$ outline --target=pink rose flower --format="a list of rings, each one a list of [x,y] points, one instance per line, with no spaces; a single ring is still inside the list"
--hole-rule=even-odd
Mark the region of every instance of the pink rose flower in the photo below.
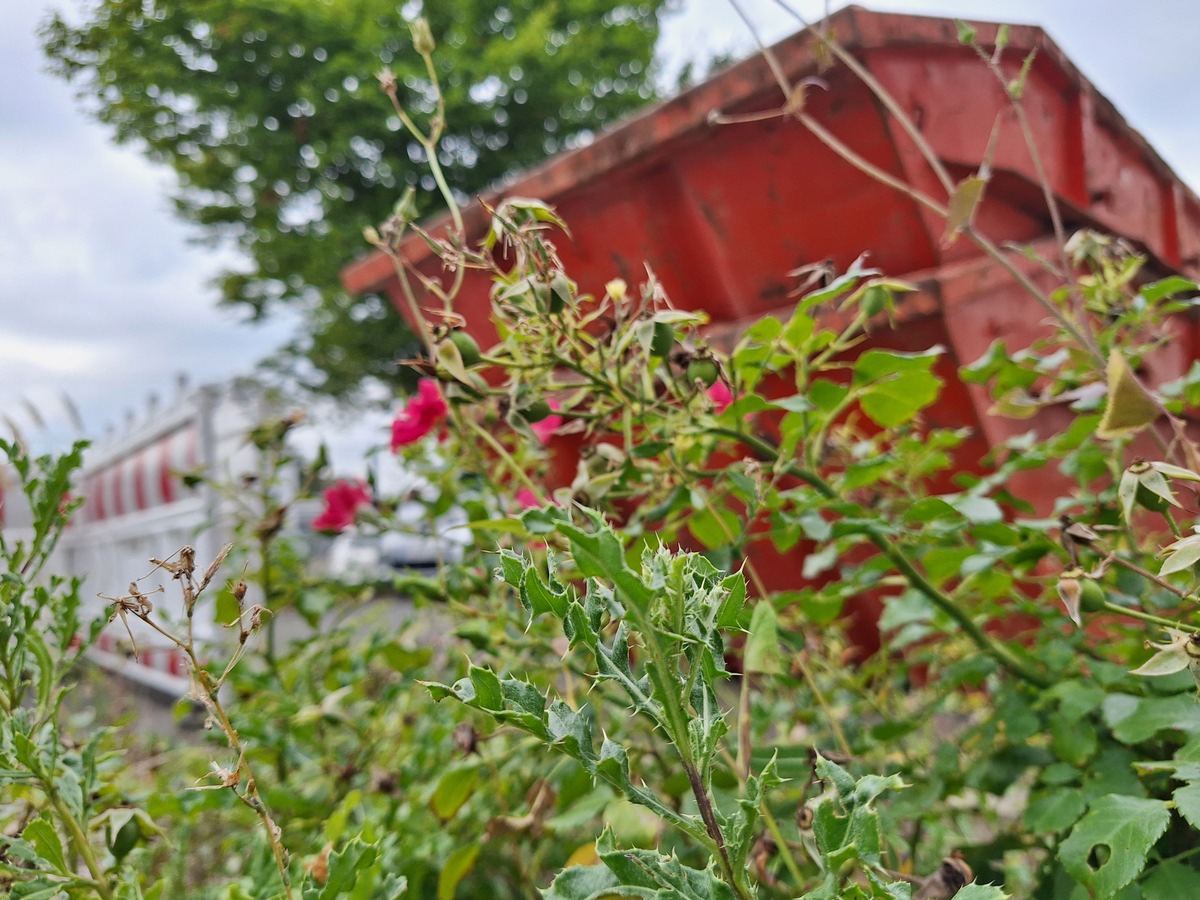
[[[733,402],[734,398],[730,389],[723,381],[716,381],[706,392],[708,397],[713,404],[715,414],[723,413]]]
[[[336,483],[324,492],[325,508],[311,523],[314,530],[329,532],[341,532],[354,523],[358,508],[373,503],[367,485],[360,481],[343,481]]]
[[[539,500],[534,492],[528,487],[522,487],[513,497],[514,501],[523,509],[541,508],[542,504]]]
[[[426,378],[419,382],[417,394],[409,400],[393,421],[390,447],[393,452],[422,438],[435,428],[447,416],[448,406],[441,394],[437,381]]]

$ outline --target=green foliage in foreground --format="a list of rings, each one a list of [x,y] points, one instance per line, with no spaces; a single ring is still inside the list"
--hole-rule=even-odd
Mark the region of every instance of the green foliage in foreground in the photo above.
[[[465,530],[461,558],[382,586],[413,598],[418,613],[404,627],[358,619],[374,589],[312,581],[278,531],[286,510],[271,477],[238,493],[248,511],[231,580],[186,548],[160,562],[182,594],[171,614],[134,584],[109,612],[157,629],[188,656],[213,745],[118,751],[110,733],[73,729],[60,712],[78,658],[105,623],[83,621],[76,585],[43,573],[71,505],[61,502],[78,455],[31,461],[17,445],[0,445],[27,490],[35,527],[0,537],[0,787],[0,878],[16,897],[376,898],[380,897],[694,900],[1172,899],[1200,894],[1200,630],[1193,624],[1200,594],[1194,502],[1200,451],[1184,423],[1200,401],[1200,366],[1153,387],[1139,377],[1200,289],[1185,277],[1147,278],[1143,261],[1107,237],[1081,233],[1063,247],[1062,287],[1032,296],[1049,323],[1029,347],[996,346],[956,373],[939,347],[901,353],[874,342],[903,308],[909,287],[859,263],[721,347],[707,347],[703,314],[676,309],[652,278],[635,287],[614,279],[599,297],[580,293],[557,257],[555,212],[534,199],[499,204],[482,246],[442,243],[448,278],[411,295],[433,376],[404,412],[392,448],[420,478],[428,531]],[[982,461],[970,453],[969,433],[928,424],[944,383],[955,376],[991,392],[995,414],[1034,420]],[[495,345],[479,348],[453,313],[463,265],[491,275]],[[399,502],[361,485],[341,493],[340,521],[368,531],[410,527]],[[231,636],[224,658],[199,659],[190,623],[214,612]],[[290,464],[286,421],[250,437],[280,469]],[[312,634],[286,647],[272,639],[270,613],[303,617]],[[872,653],[855,621],[876,606],[882,647]],[[375,244],[392,253],[409,222],[398,214]],[[950,206],[980,195],[973,175]],[[974,228],[960,207],[951,234]]]
[[[612,335],[578,341],[586,326],[516,332],[487,359],[519,358],[490,418],[474,381],[449,382],[451,446],[430,437],[401,450],[431,481],[430,522],[461,509],[475,538],[461,563],[396,584],[418,599],[422,618],[398,630],[352,622],[243,660],[197,694],[215,723],[216,745],[119,753],[108,731],[77,737],[59,712],[73,666],[104,623],[82,621],[76,584],[39,576],[69,508],[59,504],[79,455],[31,461],[14,444],[2,447],[27,488],[37,527],[31,535],[5,535],[3,694],[4,872],[14,896],[193,897],[525,897],[535,885],[548,897],[927,898],[932,878],[969,868],[982,883],[963,885],[956,897],[1180,897],[1200,883],[1193,851],[1200,806],[1200,709],[1190,671],[1194,640],[1182,614],[1196,574],[1172,559],[1191,547],[1182,537],[1162,563],[1108,525],[1166,513],[1196,475],[1177,463],[1116,468],[1113,445],[1092,436],[1103,411],[1083,411],[1067,429],[1044,440],[1023,436],[987,470],[937,489],[962,435],[924,430],[920,413],[938,394],[937,355],[871,351],[841,384],[827,379],[867,314],[837,333],[820,325],[821,305],[864,297],[878,276],[860,269],[801,303],[787,321],[763,320],[719,364],[737,399],[722,408],[640,336],[662,321],[684,342],[697,319],[638,298]],[[587,410],[611,449],[578,481],[522,512],[514,502],[521,472],[537,472],[548,456],[521,416],[535,384],[560,401],[558,429]],[[244,534],[268,537],[245,563],[271,609],[326,623],[371,595],[309,580],[263,522],[279,519],[268,479]],[[851,667],[836,616],[859,595],[882,588],[887,650]],[[1077,527],[1030,516],[1005,487],[1011,475],[1053,464],[1077,482],[1057,506]],[[765,546],[786,552],[803,540],[806,587],[761,592]],[[1008,392],[1046,357],[997,351],[965,373]],[[571,389],[572,372],[608,371],[585,357],[623,345],[650,378],[606,376]],[[212,571],[180,570],[183,607],[202,610]],[[255,608],[229,583],[216,598],[221,620],[251,621]],[[757,456],[709,470],[704,461],[739,443]],[[1002,640],[980,626],[1021,617],[1020,641]],[[285,466],[286,426],[256,438]],[[113,612],[159,622],[134,595],[117,600]],[[362,527],[389,527],[391,502],[378,497]],[[573,296],[555,317],[592,316],[595,301]],[[1104,625],[1104,643],[1071,626],[1067,613]],[[534,293],[500,316],[538,316]],[[485,451],[475,428],[508,429]],[[1102,337],[1135,343],[1119,320]],[[774,438],[752,427],[775,415]],[[1066,367],[1056,375],[1069,385],[1084,375]],[[671,550],[668,541],[704,546],[703,552]],[[632,401],[645,412],[634,421],[620,412]],[[873,426],[843,418],[853,405]],[[792,363],[815,352],[803,377]]]

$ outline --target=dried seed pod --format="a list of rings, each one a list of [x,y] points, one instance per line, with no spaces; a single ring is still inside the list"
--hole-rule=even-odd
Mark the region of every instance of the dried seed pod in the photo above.
[[[1082,580],[1084,576],[1083,570],[1077,567],[1073,567],[1064,571],[1060,576],[1056,586],[1058,592],[1071,619],[1077,626],[1081,626],[1080,609],[1082,594]]]

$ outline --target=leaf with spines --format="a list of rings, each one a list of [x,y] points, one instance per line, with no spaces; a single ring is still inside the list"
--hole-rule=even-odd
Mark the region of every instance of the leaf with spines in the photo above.
[[[976,884],[972,883],[960,889],[954,896],[954,900],[1007,900],[1010,896],[997,886]]]
[[[596,850],[602,866],[574,867],[561,872],[548,890],[543,893],[543,900],[599,900],[606,897],[635,897],[644,900],[734,900],[735,892],[709,869],[699,870],[686,866],[673,856],[667,856],[652,850],[615,848],[612,832],[606,829],[597,841]]]
[[[872,803],[885,791],[906,787],[900,777],[869,775],[857,780],[839,765],[818,755],[813,768],[817,777],[833,788],[833,795],[824,797],[814,810],[813,833],[824,864],[826,878],[816,890],[805,895],[803,900],[831,900],[842,897],[842,879],[847,871],[859,866],[875,881],[884,887],[890,882],[881,868],[882,841],[878,814]]]
[[[547,704],[545,697],[528,683],[514,679],[498,679],[493,673],[487,672],[500,686],[501,700],[497,708],[491,708],[493,694],[490,687],[490,679],[479,674],[486,671],[472,666],[472,677],[461,679],[452,686],[434,682],[423,682],[436,701],[452,697],[469,706],[487,713],[500,723],[512,725],[538,738],[581,763],[588,774],[603,778],[622,792],[627,799],[645,806],[670,823],[695,837],[703,837],[704,825],[694,817],[681,815],[639,783],[635,785],[625,747],[605,737],[598,752],[595,747],[591,713],[586,707],[576,711],[559,699]],[[489,686],[483,693],[488,699],[482,701],[477,686],[481,684]]]
[[[585,515],[591,520],[595,530],[588,532],[572,524],[566,523],[558,525],[558,531],[568,538],[576,565],[583,575],[612,583],[620,600],[627,604],[631,603],[643,611],[653,603],[653,593],[627,565],[623,546],[613,529],[595,512],[584,510]]]
[[[733,867],[738,868],[746,864],[746,859],[752,848],[761,813],[761,803],[767,791],[783,783],[784,779],[779,776],[776,766],[776,759],[774,754],[759,773],[748,777],[743,795],[738,799],[738,807],[726,829],[727,850]]]

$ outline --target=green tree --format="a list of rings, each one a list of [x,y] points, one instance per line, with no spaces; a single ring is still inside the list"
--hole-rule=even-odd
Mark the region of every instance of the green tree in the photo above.
[[[408,23],[422,14],[432,26],[448,121],[440,159],[451,185],[466,198],[505,175],[566,147],[654,96],[651,60],[664,0],[442,0],[427,4],[389,0],[208,0],[202,3],[161,0],[88,0],[80,17],[51,16],[41,36],[53,71],[71,81],[94,116],[114,127],[117,141],[143,146],[150,158],[169,164],[179,175],[176,209],[211,242],[231,242],[247,253],[248,268],[222,276],[222,300],[261,318],[284,306],[303,309],[307,326],[289,350],[292,360],[308,360],[306,386],[340,397],[352,396],[365,375],[395,383],[400,373],[396,362],[417,350],[400,317],[379,297],[351,298],[338,288],[338,269],[363,249],[362,228],[384,219],[407,185],[426,193],[434,189],[419,145],[408,137],[376,85],[375,74],[386,65],[395,72],[406,107],[420,118],[433,113],[433,93],[421,59],[411,48]]]

